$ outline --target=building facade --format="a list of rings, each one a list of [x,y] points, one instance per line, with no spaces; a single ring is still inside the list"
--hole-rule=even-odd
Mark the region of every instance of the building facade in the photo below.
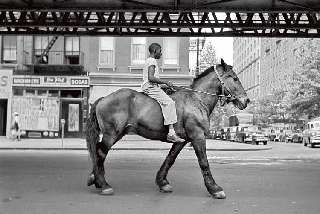
[[[93,103],[98,98],[109,94],[121,88],[131,88],[139,91],[142,80],[142,71],[145,60],[148,56],[148,45],[154,42],[161,44],[163,56],[158,62],[162,72],[161,77],[172,81],[177,85],[186,85],[190,84],[189,65],[189,38],[136,37],[132,38],[126,37],[87,37],[23,36],[8,36],[2,35],[0,39],[1,54],[0,75],[1,80],[0,97],[0,123],[1,127],[0,134],[10,137],[10,125],[13,118],[13,112],[18,112],[20,120],[22,137],[37,138],[60,138],[63,132],[64,137],[84,137],[86,121],[90,107],[89,103]]]
[[[249,97],[259,96],[261,92],[261,84],[260,86],[261,78],[261,44],[262,38],[252,37],[235,37],[233,43],[233,67]]]

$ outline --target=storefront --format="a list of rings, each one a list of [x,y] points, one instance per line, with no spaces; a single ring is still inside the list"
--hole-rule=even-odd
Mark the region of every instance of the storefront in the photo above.
[[[10,137],[10,115],[8,109],[10,109],[11,105],[12,89],[12,75],[13,71],[11,70],[0,70],[0,136],[5,136]]]
[[[21,137],[32,138],[60,138],[63,130],[64,133],[64,137],[83,137],[85,129],[85,125],[87,116],[88,104],[89,77],[83,76],[48,76],[14,75],[13,78],[12,103],[11,112],[18,112],[21,125]],[[65,125],[61,124],[64,119]]]

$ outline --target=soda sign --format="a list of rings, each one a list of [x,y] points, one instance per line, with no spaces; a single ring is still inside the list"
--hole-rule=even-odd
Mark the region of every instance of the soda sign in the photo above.
[[[87,86],[88,88],[89,84],[89,78],[77,78],[71,77],[70,86],[76,87],[83,86]]]
[[[12,92],[12,70],[0,70],[0,98],[8,98],[10,93]]]

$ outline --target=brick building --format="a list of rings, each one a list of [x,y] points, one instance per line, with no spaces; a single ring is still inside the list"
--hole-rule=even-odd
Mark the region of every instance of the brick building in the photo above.
[[[142,80],[142,70],[144,62],[148,55],[148,46],[153,42],[157,42],[162,46],[163,58],[158,62],[162,72],[161,77],[168,79],[178,85],[186,85],[190,84],[189,65],[189,38],[159,37],[86,37],[22,36],[8,36],[2,35],[0,39],[1,50],[0,55],[0,77],[1,81],[0,96],[0,135],[10,136],[10,125],[13,118],[13,112],[18,112],[20,117],[22,137],[40,138],[61,137],[63,126],[65,137],[83,137],[89,110],[89,104],[99,97],[107,95],[120,88],[127,87],[135,89],[139,91]],[[62,126],[62,119],[66,121]]]

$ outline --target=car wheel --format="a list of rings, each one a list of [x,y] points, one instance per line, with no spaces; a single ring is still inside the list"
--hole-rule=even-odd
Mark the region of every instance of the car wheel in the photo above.
[[[311,148],[314,148],[315,146],[315,144],[311,143]]]
[[[268,145],[267,144],[266,140],[265,142],[263,142],[264,145]]]

